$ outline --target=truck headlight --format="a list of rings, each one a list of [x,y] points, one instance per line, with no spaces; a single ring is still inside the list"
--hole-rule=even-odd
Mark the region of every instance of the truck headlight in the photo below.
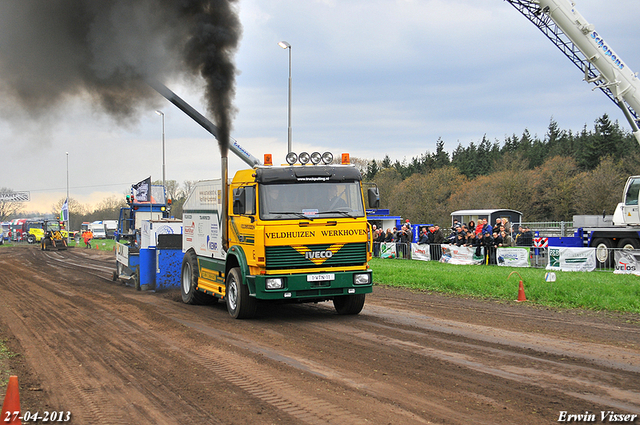
[[[361,273],[359,274],[354,274],[354,284],[357,285],[361,285],[370,284],[371,282],[371,274],[369,273]]]
[[[283,279],[281,278],[267,278],[265,282],[266,288],[266,289],[270,290],[279,289],[283,289],[284,285]]]

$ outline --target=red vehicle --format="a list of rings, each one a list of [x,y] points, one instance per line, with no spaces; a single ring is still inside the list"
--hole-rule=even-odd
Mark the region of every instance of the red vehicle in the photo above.
[[[11,221],[10,231],[11,233],[10,237],[12,241],[23,241],[23,234],[27,234],[27,219],[15,219]]]

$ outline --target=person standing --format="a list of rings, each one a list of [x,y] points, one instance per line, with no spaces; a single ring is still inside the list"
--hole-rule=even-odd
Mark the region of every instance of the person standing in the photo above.
[[[503,246],[506,247],[510,247],[514,246],[512,237],[505,231],[503,230],[500,232],[503,239]]]
[[[91,230],[88,230],[83,233],[83,239],[85,244],[85,248],[91,248],[91,241],[93,238],[93,234]]]
[[[403,225],[401,230],[399,231],[399,235],[400,249],[403,255],[403,258],[407,259],[411,257],[409,254],[411,249],[410,245],[412,238],[412,234],[410,230],[407,225]]]
[[[427,228],[422,228],[418,242],[418,244],[424,245],[425,244],[429,244],[429,235],[428,237],[429,232],[428,232]]]
[[[481,245],[484,249],[484,264],[495,264],[495,249],[492,234],[488,233],[484,233],[481,241]]]

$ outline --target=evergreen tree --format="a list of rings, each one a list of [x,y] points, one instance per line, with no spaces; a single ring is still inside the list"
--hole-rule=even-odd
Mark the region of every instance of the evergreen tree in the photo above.
[[[598,165],[600,156],[599,157],[600,152],[596,143],[596,139],[592,133],[588,131],[586,125],[585,125],[576,139],[577,163],[580,168],[586,170],[593,170]]]
[[[450,161],[448,153],[444,149],[444,141],[439,137],[436,143],[436,151],[433,157],[433,165],[434,169],[442,168],[450,165]]]
[[[391,167],[392,165],[389,155],[387,153],[384,158],[382,162],[382,169],[387,169]]]
[[[368,165],[366,175],[366,179],[370,181],[371,180],[373,180],[380,169],[377,164],[377,163],[374,158]]]

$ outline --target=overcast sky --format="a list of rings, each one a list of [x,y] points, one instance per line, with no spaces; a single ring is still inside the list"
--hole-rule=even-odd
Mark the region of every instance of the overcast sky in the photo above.
[[[552,117],[562,129],[581,130],[585,124],[591,130],[594,120],[606,112],[626,129],[630,128],[619,109],[603,94],[582,81],[581,72],[530,22],[504,0],[272,0],[239,0],[238,6],[243,32],[235,60],[238,71],[232,136],[246,149],[261,160],[264,153],[272,153],[276,162],[283,162],[287,144],[288,52],[276,44],[283,39],[292,45],[292,109],[293,151],[348,152],[355,157],[380,160],[386,155],[401,161],[435,149],[435,142],[442,137],[447,151],[481,141],[483,136],[502,143],[506,135],[521,135],[525,128],[543,138]],[[12,113],[5,103],[0,116],[0,135],[3,147],[0,186],[32,194],[25,210],[49,212],[54,202],[66,197],[68,151],[70,196],[85,204],[95,204],[108,195],[124,195],[131,185],[151,175],[154,180],[162,179],[162,122],[152,107],[124,128],[81,98],[68,98],[53,114],[43,118]],[[166,114],[166,179],[179,181],[219,178],[220,168],[219,152],[216,140],[172,105],[158,96],[157,107]],[[576,7],[634,72],[640,70],[640,26],[640,3],[636,0],[576,0]],[[167,85],[204,114],[203,99],[200,90],[167,80]],[[232,172],[245,165],[230,154]]]

